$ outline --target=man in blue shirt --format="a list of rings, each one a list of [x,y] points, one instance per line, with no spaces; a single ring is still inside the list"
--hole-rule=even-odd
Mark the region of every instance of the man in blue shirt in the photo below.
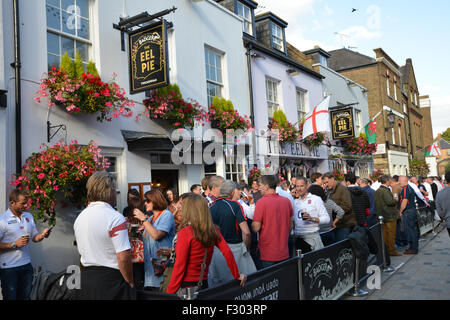
[[[418,235],[417,218],[417,214],[415,204],[415,200],[416,196],[414,190],[408,184],[408,178],[402,175],[399,179],[399,183],[403,190],[399,193],[398,204],[401,220],[401,227],[406,235],[406,239],[408,243],[409,247],[403,254],[418,254]]]

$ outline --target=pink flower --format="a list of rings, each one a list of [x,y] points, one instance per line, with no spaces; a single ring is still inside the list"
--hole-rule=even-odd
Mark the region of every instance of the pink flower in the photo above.
[[[45,178],[45,174],[43,173],[42,173],[38,175],[38,178],[42,180],[43,179]]]

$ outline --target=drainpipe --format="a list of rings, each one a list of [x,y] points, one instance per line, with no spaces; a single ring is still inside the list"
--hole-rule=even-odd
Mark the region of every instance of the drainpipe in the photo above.
[[[253,149],[252,147],[253,152],[252,156],[256,164],[257,164],[256,151],[256,131],[255,118],[254,109],[253,88],[252,74],[251,67],[251,54],[252,46],[250,43],[247,48],[247,52],[246,53],[247,57],[248,71],[249,86],[250,98],[250,111],[251,113],[250,118],[252,123],[255,128],[254,134],[252,136],[252,141]]]
[[[16,146],[16,173],[19,174],[21,173],[22,163],[22,136],[21,127],[22,129],[21,120],[21,75],[20,71],[21,67],[20,54],[20,30],[19,7],[19,0],[14,0],[13,3],[14,29],[14,61],[11,65],[15,70],[15,124]]]

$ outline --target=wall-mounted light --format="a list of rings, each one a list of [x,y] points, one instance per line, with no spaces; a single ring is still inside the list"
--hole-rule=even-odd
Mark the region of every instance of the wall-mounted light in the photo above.
[[[265,57],[257,53],[252,53],[251,56],[252,58],[259,59],[266,59]]]
[[[6,108],[7,106],[7,97],[6,93],[9,91],[5,90],[1,90],[0,88],[0,108]]]
[[[285,71],[291,76],[296,76],[300,74],[300,72],[294,69],[289,69]]]
[[[389,127],[385,129],[388,130],[394,128],[395,119],[395,115],[392,110],[392,108],[387,116],[387,118],[389,123]]]

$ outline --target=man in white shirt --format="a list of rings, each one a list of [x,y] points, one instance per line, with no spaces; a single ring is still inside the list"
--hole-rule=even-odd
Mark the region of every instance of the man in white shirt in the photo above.
[[[125,218],[119,213],[113,209],[116,199],[116,193],[112,177],[106,172],[95,172],[89,179],[86,185],[89,204],[87,208],[80,213],[74,224],[75,235],[79,252],[81,256],[81,263],[83,267],[81,271],[81,289],[77,291],[77,298],[83,300],[99,300],[136,299],[136,293],[134,287],[131,255],[127,224]]]
[[[298,242],[298,238],[300,238],[310,246],[312,251],[320,249],[324,247],[319,233],[319,225],[324,224],[328,224],[330,221],[330,217],[321,198],[307,192],[308,183],[306,178],[302,177],[297,177],[296,182],[296,187],[299,198],[295,200],[295,206],[296,210],[294,214],[295,227],[294,232],[296,239],[296,247],[299,248]]]
[[[0,216],[0,274],[3,298],[5,300],[28,300],[32,290],[33,270],[29,250],[29,241],[39,242],[50,235],[50,229],[46,228],[42,233],[38,233],[32,214],[26,212],[29,197],[29,193],[23,190],[15,189],[9,195],[9,199],[10,205],[8,210]]]
[[[410,185],[413,189],[417,197],[418,198],[422,200],[425,204],[427,206],[429,206],[428,202],[425,198],[421,191],[419,189],[417,185],[418,183],[418,181],[416,177],[411,177],[409,181],[408,180],[408,185]]]

